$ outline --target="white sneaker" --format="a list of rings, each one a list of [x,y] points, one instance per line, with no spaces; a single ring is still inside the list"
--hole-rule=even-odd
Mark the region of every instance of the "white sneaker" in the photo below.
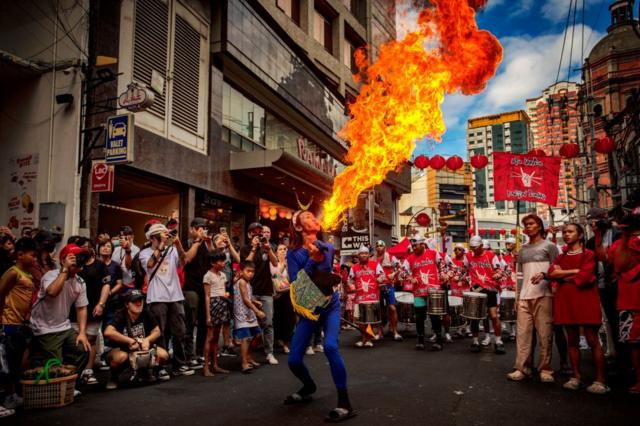
[[[115,380],[111,379],[107,382],[106,389],[109,390],[114,390],[118,388],[118,384]]]
[[[580,350],[589,350],[590,348],[584,336],[580,336],[579,345]]]
[[[278,360],[275,358],[273,354],[268,354],[266,357],[267,362],[271,365],[275,365],[279,364]]]
[[[428,341],[432,343],[436,342],[437,337],[436,334],[434,334],[430,337],[429,337]]]
[[[312,346],[308,346],[305,352],[306,355],[314,355],[315,353]]]
[[[355,344],[356,347],[361,348],[364,346],[364,342],[362,341],[357,341]]]
[[[74,397],[77,397],[82,395],[82,394],[79,390],[75,389],[74,392]]]
[[[12,394],[6,397],[3,404],[5,408],[10,409],[14,409],[22,406],[23,404],[23,398],[22,398],[15,393]]]
[[[481,345],[484,346],[488,346],[491,342],[491,337],[488,335],[481,341]]]
[[[450,334],[451,333],[445,333],[445,342],[447,343],[451,343],[453,342],[452,337]]]
[[[324,350],[323,345],[319,344],[313,347],[314,351],[317,352],[321,353],[325,351]]]

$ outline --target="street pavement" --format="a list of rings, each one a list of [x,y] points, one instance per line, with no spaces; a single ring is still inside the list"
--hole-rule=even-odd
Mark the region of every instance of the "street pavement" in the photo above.
[[[515,343],[507,343],[507,355],[497,355],[488,349],[480,354],[469,353],[470,339],[462,339],[446,345],[443,352],[416,352],[411,336],[403,342],[393,342],[388,338],[371,349],[360,349],[353,346],[358,332],[348,331],[341,335],[341,349],[347,365],[349,393],[359,416],[345,423],[351,425],[421,424],[438,425],[637,425],[639,398],[626,394],[623,389],[615,389],[607,396],[590,395],[586,391],[572,392],[561,389],[562,378],[554,384],[543,384],[537,380],[515,383],[505,380],[514,360]],[[222,358],[222,365],[236,370],[231,374],[205,378],[197,372],[195,376],[173,378],[168,382],[111,391],[103,390],[107,375],[101,374],[102,385],[86,390],[71,406],[49,410],[23,411],[8,419],[3,419],[5,424],[35,425],[116,425],[127,424],[132,426],[173,424],[180,425],[308,425],[321,424],[326,414],[337,402],[326,358],[321,354],[304,357],[319,387],[312,403],[300,406],[286,406],[282,404],[284,396],[298,389],[300,384],[288,371],[285,354],[276,354],[281,363],[276,366],[264,365],[252,374],[240,374],[237,358]],[[592,368],[585,368],[584,381],[589,382],[593,379]],[[585,364],[589,363],[587,353],[583,351]],[[553,364],[559,368],[556,356]]]

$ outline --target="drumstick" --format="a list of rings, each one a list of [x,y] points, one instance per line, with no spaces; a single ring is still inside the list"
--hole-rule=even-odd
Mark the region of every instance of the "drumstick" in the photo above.
[[[345,319],[346,318],[341,317],[341,321],[350,326],[355,328],[363,334],[366,334],[373,338],[375,335],[371,329],[371,327],[368,327],[363,330],[356,324],[352,322]]]

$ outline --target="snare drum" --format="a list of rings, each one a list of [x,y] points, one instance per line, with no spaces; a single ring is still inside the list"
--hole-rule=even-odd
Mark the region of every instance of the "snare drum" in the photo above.
[[[408,324],[412,324],[416,322],[415,318],[414,295],[408,292],[396,292],[396,306],[398,318],[398,322]]]
[[[486,318],[487,314],[487,295],[482,293],[470,292],[463,292],[463,305],[462,316],[469,319],[480,320]]]
[[[364,302],[356,304],[357,308],[355,314],[355,319],[358,324],[379,324],[381,321],[381,308],[379,302]]]
[[[463,306],[463,298],[456,296],[448,296],[448,310],[451,320],[450,327],[459,327],[463,326],[465,322],[462,316]]]
[[[515,299],[515,292],[506,290],[501,293],[500,298],[500,317],[501,321],[508,322],[516,322]]]
[[[427,313],[430,315],[443,316],[447,314],[446,305],[447,292],[444,290],[429,290],[428,295],[428,308]]]

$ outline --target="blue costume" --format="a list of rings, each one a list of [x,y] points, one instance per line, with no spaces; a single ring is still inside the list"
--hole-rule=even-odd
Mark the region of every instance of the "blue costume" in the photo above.
[[[308,370],[303,361],[303,357],[311,335],[318,324],[322,326],[325,335],[324,346],[324,353],[329,362],[331,373],[340,398],[342,394],[346,398],[347,385],[346,380],[346,368],[343,360],[339,352],[338,340],[339,336],[341,316],[339,293],[335,292],[328,306],[316,312],[320,314],[318,321],[313,321],[307,318],[301,317],[296,327],[290,347],[290,353],[288,359],[288,365],[293,374],[301,380],[304,386],[299,393],[309,395],[315,391],[316,386]],[[310,258],[308,251],[304,248],[290,250],[287,255],[288,273],[291,281],[295,280],[299,271],[303,268],[310,277],[316,272],[332,272],[332,266],[335,249],[331,244],[320,241],[313,243],[323,252],[324,258],[322,262],[317,262]]]

